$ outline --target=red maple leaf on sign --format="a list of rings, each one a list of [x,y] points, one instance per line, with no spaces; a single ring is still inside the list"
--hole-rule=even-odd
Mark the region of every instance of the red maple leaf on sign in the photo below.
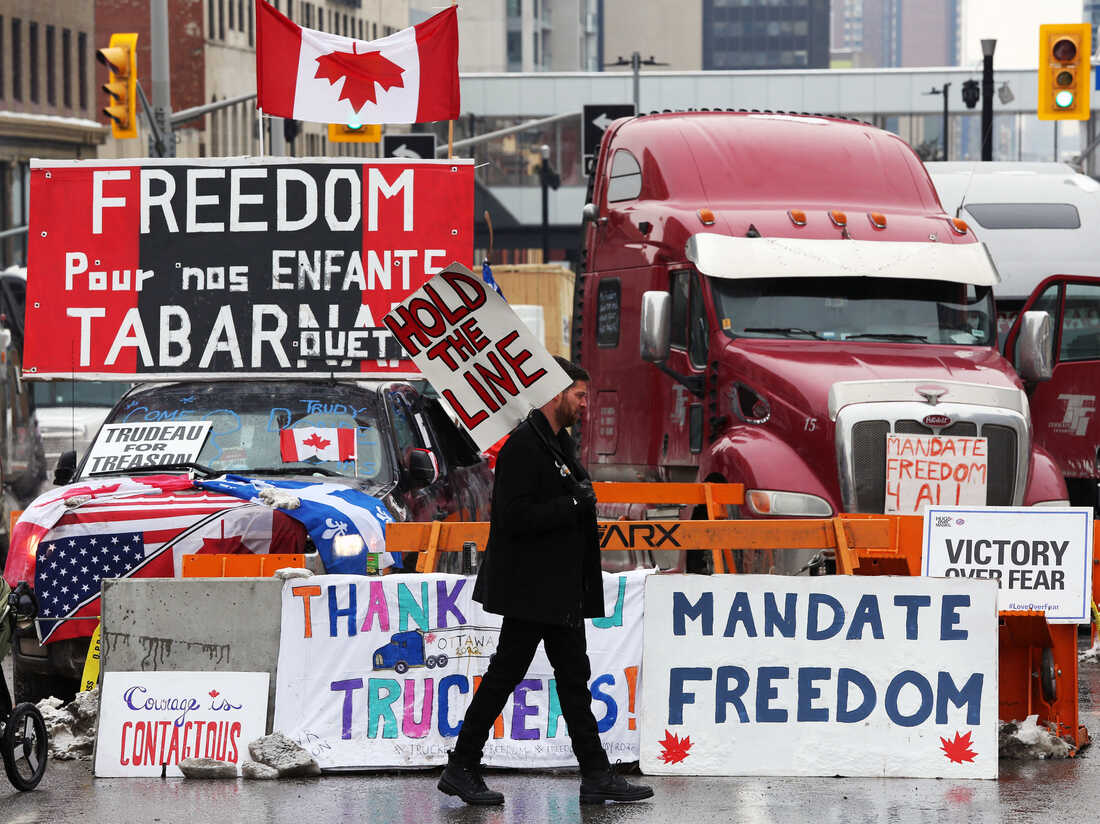
[[[219,693],[216,689],[209,691],[209,694],[212,698],[216,698],[219,694]]]
[[[689,752],[692,745],[689,737],[686,736],[682,739],[666,730],[664,739],[660,743],[663,749],[660,755],[661,760],[668,764],[673,764],[682,762],[690,754]]]
[[[941,738],[941,747],[946,757],[953,763],[973,762],[977,753],[970,749],[971,741],[971,731],[964,736],[956,732],[954,739]]]
[[[302,441],[302,445],[313,447],[318,450],[323,449],[328,446],[331,442],[330,440],[321,438],[316,432],[308,438]]]
[[[397,87],[403,88],[402,76],[405,70],[385,57],[378,51],[360,53],[334,52],[315,58],[319,65],[314,78],[328,80],[332,86],[343,77],[344,83],[338,100],[348,100],[357,113],[368,102],[377,103],[375,83],[384,91]]]

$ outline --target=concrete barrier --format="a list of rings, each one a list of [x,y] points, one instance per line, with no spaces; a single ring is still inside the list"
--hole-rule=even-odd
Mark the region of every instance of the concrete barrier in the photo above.
[[[279,646],[282,580],[272,578],[202,578],[172,579],[125,578],[103,581],[101,607],[102,671],[227,671],[266,672],[270,673],[267,732],[272,731]]]

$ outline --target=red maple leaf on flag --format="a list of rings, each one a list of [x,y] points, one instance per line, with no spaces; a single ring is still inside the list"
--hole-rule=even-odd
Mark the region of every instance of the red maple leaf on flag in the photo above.
[[[667,764],[672,764],[679,763],[685,760],[689,753],[692,744],[689,737],[685,736],[682,740],[667,730],[666,729],[664,739],[659,742],[663,748],[659,758]]]
[[[330,440],[321,438],[316,432],[308,438],[302,441],[302,445],[313,447],[318,450],[323,449],[328,446],[331,442]]]
[[[344,83],[338,100],[348,100],[357,113],[367,102],[376,103],[376,82],[383,92],[396,87],[403,87],[402,76],[405,70],[385,57],[378,51],[355,53],[335,51],[315,58],[319,65],[314,78],[328,80],[332,86],[343,77]]]
[[[941,747],[946,757],[953,763],[972,762],[977,755],[974,751],[970,749],[971,741],[971,731],[964,736],[956,732],[954,739],[948,739],[941,737]]]

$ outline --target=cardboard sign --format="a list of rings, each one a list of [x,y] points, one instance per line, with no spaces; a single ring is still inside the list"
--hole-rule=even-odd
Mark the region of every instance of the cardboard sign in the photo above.
[[[923,575],[950,578],[987,579],[995,581],[999,588],[998,608],[1003,611],[1042,610],[1050,623],[1088,623],[1090,617],[1093,523],[1092,509],[1087,507],[984,507],[979,509],[962,507],[930,507],[925,511],[922,567]]]
[[[930,505],[968,505],[981,506],[985,504],[988,466],[987,438],[911,434],[888,434],[887,439],[886,460],[885,513],[917,514]]]
[[[641,744],[641,768],[646,774],[996,778],[998,773],[998,682],[996,588],[991,582],[872,576],[830,576],[810,579],[768,575],[713,576],[655,575],[647,579],[645,596]]]
[[[461,264],[450,265],[386,316],[384,323],[432,385],[447,402],[483,452],[507,434],[534,408],[542,405],[573,382],[510,307],[483,280]]]
[[[265,376],[417,372],[380,321],[383,315],[450,262],[472,260],[473,170],[472,160],[332,160],[190,158],[129,161],[32,161],[24,375],[29,378],[183,379],[225,373]]]
[[[177,671],[123,672],[114,671],[103,673],[94,773],[98,777],[160,776],[164,767],[166,776],[182,776],[177,764],[185,758],[211,758],[239,765],[249,758],[247,744],[265,733],[269,675],[265,672],[181,672]]]
[[[212,425],[210,421],[189,421],[185,423],[125,423],[104,425],[90,448],[85,470],[91,475],[133,468],[195,462],[206,440]]]
[[[335,575],[285,582],[274,725],[311,752],[323,769],[442,765],[453,746],[466,710],[496,648],[501,618],[484,612],[472,599],[473,577],[435,573],[390,575],[380,579]],[[612,763],[638,760],[636,691],[642,650],[641,624],[644,582],[651,570],[602,575],[608,617],[585,622],[592,673],[589,684],[601,739]],[[545,767],[576,765],[555,687],[554,673],[540,645],[530,668],[511,696],[484,749],[484,764],[505,767]],[[537,586],[534,580],[518,586]]]

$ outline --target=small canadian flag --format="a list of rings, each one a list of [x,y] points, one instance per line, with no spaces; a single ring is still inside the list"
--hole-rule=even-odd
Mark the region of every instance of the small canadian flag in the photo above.
[[[258,35],[256,53],[258,107],[268,114],[312,122],[373,124],[392,123],[415,123],[454,119],[460,115],[457,14],[454,4],[421,23],[376,40],[366,41],[302,27],[263,0],[257,0]]]
[[[285,429],[280,431],[280,446],[282,461],[287,462],[301,462],[313,459],[320,461],[346,461],[356,459],[356,430],[349,428],[328,428],[304,427],[303,428]]]

